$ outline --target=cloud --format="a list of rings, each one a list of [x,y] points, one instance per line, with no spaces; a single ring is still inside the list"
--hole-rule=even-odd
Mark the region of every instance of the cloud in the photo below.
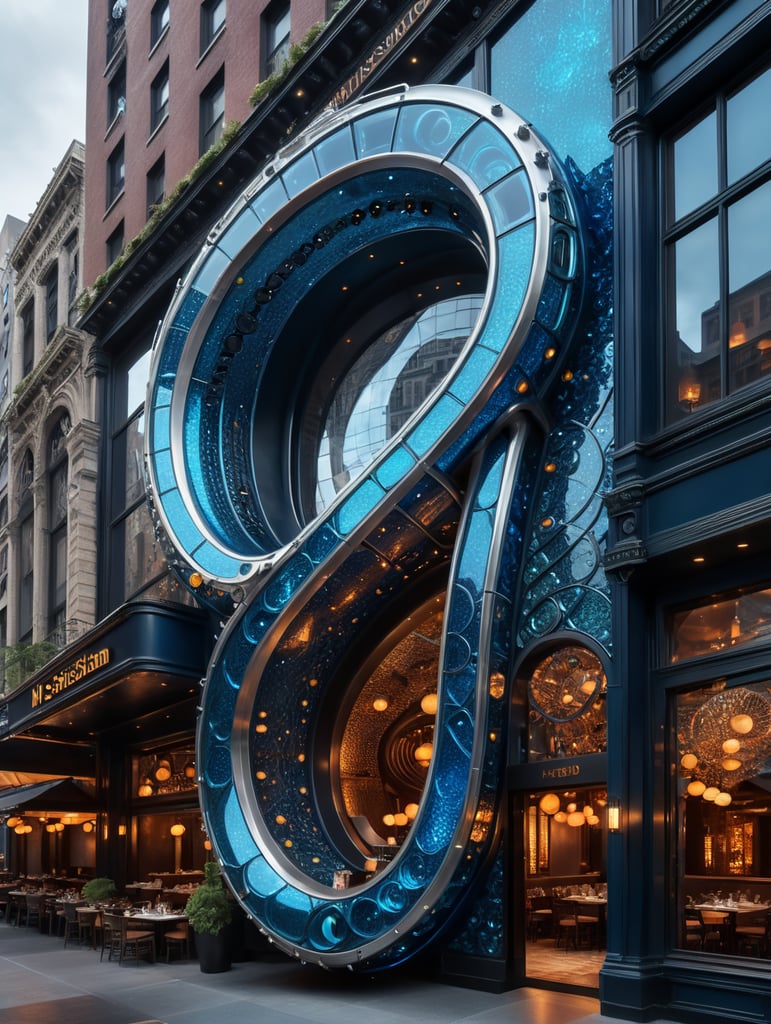
[[[4,125],[0,137],[0,224],[8,213],[25,220],[31,214],[73,139],[85,141],[85,109],[88,0],[3,0],[0,4],[0,124]]]

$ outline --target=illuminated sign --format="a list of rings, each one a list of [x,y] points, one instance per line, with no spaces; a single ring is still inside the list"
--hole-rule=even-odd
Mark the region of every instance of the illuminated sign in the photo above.
[[[107,647],[100,650],[82,655],[59,672],[54,674],[49,682],[40,682],[32,688],[32,709],[37,708],[100,669],[109,664],[110,658],[110,652]]]
[[[580,776],[580,766],[574,763],[569,765],[552,767],[543,769],[541,775],[542,779],[561,779]]]
[[[363,87],[368,77],[374,70],[389,54],[411,29],[424,12],[430,6],[431,0],[417,0],[397,24],[388,33],[367,58],[336,92],[332,102],[332,106],[338,106],[346,102]]]

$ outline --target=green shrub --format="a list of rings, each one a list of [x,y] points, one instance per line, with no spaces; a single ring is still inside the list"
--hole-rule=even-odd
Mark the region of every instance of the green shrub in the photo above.
[[[82,894],[83,898],[91,903],[103,902],[115,896],[117,891],[115,883],[112,879],[105,877],[97,877],[85,883],[82,889]]]
[[[205,880],[190,896],[185,907],[185,912],[194,931],[216,935],[232,921],[232,905],[222,881],[217,863],[209,860],[205,865]]]

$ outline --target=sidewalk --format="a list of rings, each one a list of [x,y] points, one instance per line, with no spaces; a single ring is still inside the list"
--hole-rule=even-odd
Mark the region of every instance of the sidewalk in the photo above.
[[[99,951],[70,944],[64,950],[63,939],[0,923],[0,1024],[213,1024],[361,1024],[402,1024],[407,1019],[429,1024],[614,1024],[612,1019],[599,1014],[596,999],[532,989],[520,989],[496,995],[389,974],[372,979],[346,973],[338,975],[295,963],[278,954],[274,959],[236,963],[230,972],[212,975],[201,974],[197,961],[167,964],[100,962]]]

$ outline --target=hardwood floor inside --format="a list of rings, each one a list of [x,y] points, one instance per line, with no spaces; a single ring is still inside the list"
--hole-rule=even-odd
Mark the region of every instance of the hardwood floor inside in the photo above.
[[[540,938],[526,943],[526,976],[535,980],[543,980],[558,984],[583,987],[596,990],[599,988],[599,971],[605,959],[605,950],[574,949],[561,947],[556,949],[553,938]]]

